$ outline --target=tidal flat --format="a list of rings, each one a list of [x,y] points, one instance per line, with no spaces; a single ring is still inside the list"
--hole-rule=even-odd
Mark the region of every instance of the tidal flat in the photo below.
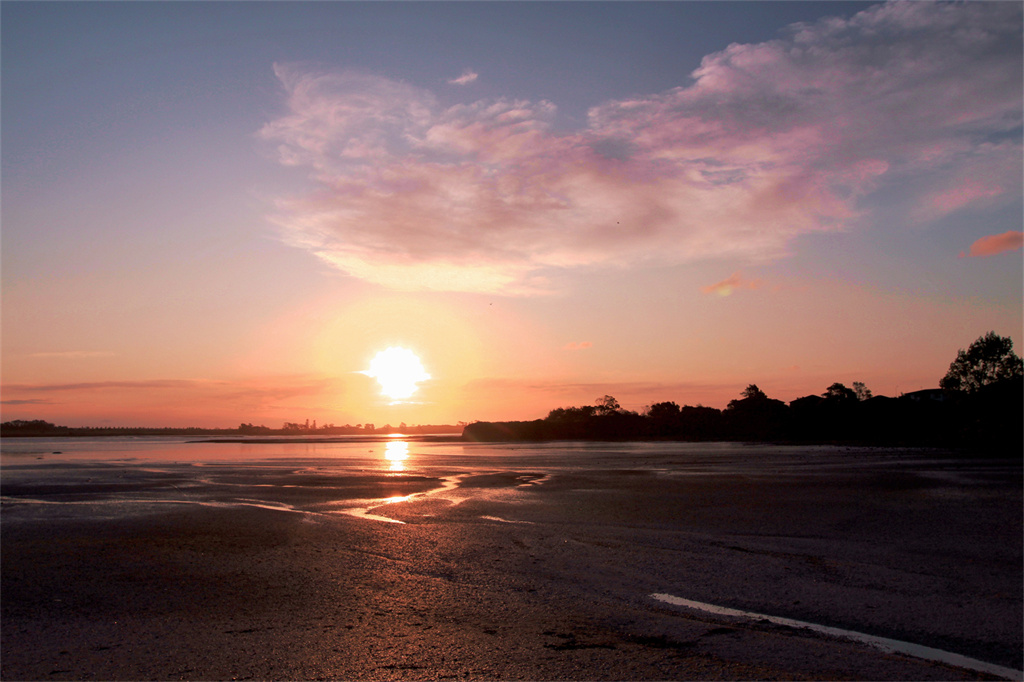
[[[6,451],[0,470],[0,638],[0,678],[16,679],[532,679],[1020,679],[1024,646],[1024,507],[1021,460],[973,459],[933,450],[666,443],[464,444],[390,440],[318,446],[279,443],[220,446],[158,443],[118,447],[115,456],[40,442]],[[901,653],[791,623],[805,623],[923,646],[966,658],[968,666]],[[718,613],[684,604],[716,605]]]

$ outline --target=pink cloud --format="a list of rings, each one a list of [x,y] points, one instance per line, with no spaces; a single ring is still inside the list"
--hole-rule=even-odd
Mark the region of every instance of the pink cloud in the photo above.
[[[562,349],[571,351],[587,349],[592,347],[592,343],[588,341],[581,342],[571,342],[565,345]]]
[[[931,206],[925,209],[931,208],[930,214],[939,215],[944,215],[973,204],[979,201],[1002,195],[1002,187],[996,186],[989,187],[977,182],[968,182],[963,185],[945,190],[932,198]]]
[[[793,25],[783,38],[755,45],[735,44],[704,59],[691,85],[592,107],[586,128],[572,133],[554,131],[555,104],[508,99],[482,100],[445,108],[429,91],[364,73],[314,73],[289,66],[274,67],[287,95],[288,114],[263,126],[261,137],[276,144],[280,163],[308,168],[314,191],[278,201],[274,219],[287,239],[348,274],[389,287],[522,294],[543,292],[551,269],[646,263],[680,264],[702,259],[737,258],[757,262],[785,256],[795,236],[851,228],[872,211],[875,190],[898,182],[912,218],[928,220],[980,202],[1020,196],[1021,144],[1014,132],[1021,123],[1020,8],[1012,3],[895,3],[873,7],[851,18]]]
[[[1003,191],[1001,187],[988,187],[978,183],[969,183],[962,186],[944,192],[934,198],[935,207],[943,213],[951,212],[981,199],[989,198],[1000,195]]]
[[[1008,231],[1001,234],[983,237],[977,240],[972,244],[968,253],[961,252],[958,257],[984,257],[1021,249],[1024,244],[1024,232],[1018,231]]]
[[[470,69],[465,69],[459,77],[448,80],[448,84],[459,85],[467,85],[477,80],[480,75]]]
[[[1020,144],[1004,142],[997,144],[986,144],[970,151],[959,154],[955,164],[946,164],[947,168],[934,178],[930,188],[921,193],[921,199],[912,216],[919,221],[926,222],[956,211],[989,205],[1003,197],[1012,194],[1009,188],[1020,187],[1023,181]]]
[[[743,278],[742,274],[738,272],[723,280],[711,285],[705,286],[700,288],[701,293],[708,294],[716,294],[720,296],[729,296],[735,291],[742,289],[748,289],[752,290],[757,289],[763,286],[763,281],[759,279],[752,280]]]

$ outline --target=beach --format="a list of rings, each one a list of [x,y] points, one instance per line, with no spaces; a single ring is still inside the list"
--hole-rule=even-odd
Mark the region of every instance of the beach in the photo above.
[[[929,450],[694,444],[419,445],[412,442],[405,458],[385,459],[384,443],[346,459],[312,456],[245,461],[76,461],[50,457],[5,459],[2,484],[2,660],[2,679],[638,679],[995,679],[1020,675],[1024,637],[1021,462],[963,458]],[[761,618],[720,614],[671,603],[656,594],[925,646],[995,667],[991,670],[924,658]]]

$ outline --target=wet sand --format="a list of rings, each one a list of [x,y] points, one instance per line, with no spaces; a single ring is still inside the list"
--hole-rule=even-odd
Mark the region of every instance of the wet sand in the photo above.
[[[1018,670],[1022,668],[1024,581],[1021,464],[971,462],[915,451],[741,448],[706,459],[665,449],[628,456],[611,447],[583,457],[553,448],[510,448],[446,461],[441,453],[399,473],[323,462],[263,462],[257,466],[123,463],[105,465],[29,463],[4,466],[2,482],[0,620],[2,679],[44,679],[993,679],[993,675],[877,649],[858,643],[757,619],[723,616],[677,606],[651,596],[661,594],[921,644]]]

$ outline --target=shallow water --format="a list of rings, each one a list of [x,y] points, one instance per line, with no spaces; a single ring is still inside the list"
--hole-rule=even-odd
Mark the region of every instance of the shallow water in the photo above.
[[[192,462],[256,461],[280,458],[353,458],[376,459],[366,456],[383,451],[386,441],[382,438],[368,441],[364,438],[340,438],[333,442],[311,443],[292,438],[284,438],[272,443],[241,439],[237,442],[218,442],[214,440],[183,436],[125,436],[119,437],[29,438],[7,438],[0,442],[0,466],[23,463],[33,460],[51,462]]]
[[[827,471],[853,468],[933,464],[937,470],[962,469],[963,462],[937,451],[914,448],[854,448],[838,446],[785,446],[728,442],[612,442],[464,443],[453,439],[417,436],[340,437],[313,442],[302,438],[243,437],[230,442],[182,436],[127,436],[119,437],[7,438],[0,441],[0,465],[3,469],[32,463],[113,462],[141,464],[147,462],[214,463],[258,463],[270,460],[326,460],[346,465],[401,471],[440,463],[472,465],[497,461],[511,465],[528,464],[551,467],[629,466],[650,470],[720,473]]]
[[[315,443],[299,438],[243,439],[229,443],[178,436],[130,437],[10,438],[0,443],[0,498],[5,518],[107,518],[166,510],[169,505],[253,507],[308,514],[346,514],[367,520],[397,522],[374,510],[394,510],[397,502],[424,501],[428,496],[456,505],[468,499],[515,502],[539,486],[608,491],[645,478],[667,481],[679,477],[734,477],[740,481],[793,481],[799,483],[878,477],[897,485],[908,475],[917,486],[939,481],[935,494],[954,494],[975,482],[1013,475],[1015,465],[966,460],[930,450],[823,446],[777,446],[737,443],[623,442],[471,443],[425,437],[343,437]],[[493,517],[505,523],[518,520]]]

